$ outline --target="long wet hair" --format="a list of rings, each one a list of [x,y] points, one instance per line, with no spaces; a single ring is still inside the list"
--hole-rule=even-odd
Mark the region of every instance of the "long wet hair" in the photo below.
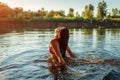
[[[65,57],[66,50],[68,45],[69,37],[69,31],[67,27],[58,27],[57,29],[60,33],[60,39],[58,40],[59,42],[60,51],[63,58]]]

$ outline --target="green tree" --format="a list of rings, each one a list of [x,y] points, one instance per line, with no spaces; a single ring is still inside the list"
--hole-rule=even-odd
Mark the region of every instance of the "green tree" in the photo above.
[[[46,16],[48,17],[52,17],[57,18],[65,17],[65,11],[63,10],[56,11],[52,10],[48,12]]]
[[[105,1],[103,0],[103,1],[98,3],[97,18],[100,19],[104,19],[106,17],[107,11],[107,5]]]
[[[47,13],[47,17],[53,17],[54,15],[54,10],[52,10]]]
[[[65,17],[65,12],[62,10],[58,10],[60,11],[54,11],[54,16],[52,17],[58,18]]]
[[[78,12],[77,11],[75,17],[78,18],[80,18],[80,16]]]
[[[84,18],[84,10],[81,15],[82,18]]]
[[[107,14],[107,19],[110,19],[111,17],[111,13],[109,11]]]
[[[119,15],[119,10],[116,8],[112,8],[112,16],[117,16],[118,13]]]
[[[46,17],[46,12],[44,11],[44,7],[43,9],[42,7],[40,11],[39,9],[37,15],[38,13],[38,17],[43,18],[45,15]]]
[[[74,18],[74,9],[73,8],[69,8],[69,11],[67,16],[72,18],[73,16]]]
[[[59,12],[60,16],[65,17],[65,11],[64,10],[60,10]]]
[[[24,11],[23,16],[24,19],[32,20],[33,18],[33,11],[29,10],[28,11]]]
[[[84,19],[88,19],[89,17],[89,9],[88,5],[86,5],[84,11],[83,17]]]
[[[89,19],[93,18],[94,14],[93,12],[94,10],[94,6],[91,4],[87,5],[86,5],[84,10],[82,14],[82,17],[85,19]]]
[[[24,12],[22,7],[17,7],[13,9],[14,13],[14,17],[18,19],[22,19],[23,17],[23,12]]]
[[[47,13],[46,12],[44,8],[41,8],[40,12],[41,16],[42,17],[46,16]]]
[[[89,11],[90,17],[91,18],[95,17],[94,16],[94,6],[91,4],[89,4],[89,9],[90,13]]]

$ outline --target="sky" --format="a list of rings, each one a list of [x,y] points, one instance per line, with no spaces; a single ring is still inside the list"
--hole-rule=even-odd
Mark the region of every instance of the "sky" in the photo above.
[[[25,10],[29,10],[36,11],[42,9],[40,8],[44,8],[46,10],[53,10],[51,9],[56,10],[65,10],[66,14],[68,12],[69,8],[73,8],[75,13],[77,11],[78,11],[80,15],[81,15],[81,14],[84,9],[85,5],[89,5],[90,4],[94,5],[94,9],[95,7],[94,11],[96,14],[97,10],[97,7],[98,3],[102,1],[102,0],[0,0],[0,2],[7,3],[8,6],[12,8],[17,7],[21,7]],[[107,7],[108,11],[111,11],[112,8],[116,8],[120,9],[120,0],[104,0],[107,4],[108,8]]]

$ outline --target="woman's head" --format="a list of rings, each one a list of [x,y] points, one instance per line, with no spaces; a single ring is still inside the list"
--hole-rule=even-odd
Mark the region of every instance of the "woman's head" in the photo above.
[[[54,38],[55,37],[57,39],[64,38],[68,38],[69,40],[69,32],[67,28],[65,27],[57,27],[55,30]]]
[[[66,49],[68,44],[69,38],[69,30],[65,27],[59,27],[55,29],[55,36],[54,37],[59,40],[59,45],[62,56],[65,57]]]
[[[54,38],[56,39],[60,39],[60,32],[59,28],[56,28],[55,31]]]

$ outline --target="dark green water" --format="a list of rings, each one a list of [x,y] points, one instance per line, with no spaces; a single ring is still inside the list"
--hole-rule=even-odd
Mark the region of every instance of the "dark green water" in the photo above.
[[[120,62],[118,61],[120,58],[120,29],[69,29],[70,33],[70,36],[69,45],[73,52],[77,55],[78,59],[77,59],[75,64],[68,65],[70,69],[65,72],[59,73],[55,75],[56,74],[51,74],[48,69],[48,63],[45,61],[41,61],[44,60],[49,56],[48,47],[49,42],[52,38],[54,34],[54,30],[52,29],[12,29],[14,30],[5,31],[1,30],[0,33],[0,80],[102,80],[103,77],[111,70],[120,70],[119,64]],[[106,62],[104,63],[99,62],[99,60],[106,60]],[[85,62],[88,61],[88,63]]]

